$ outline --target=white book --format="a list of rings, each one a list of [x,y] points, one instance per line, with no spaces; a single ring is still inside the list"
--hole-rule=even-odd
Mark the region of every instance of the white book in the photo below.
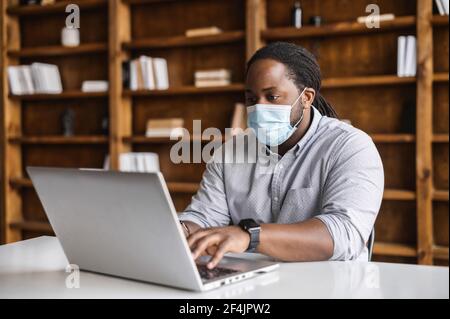
[[[23,76],[26,87],[26,94],[34,94],[35,92],[35,91],[32,78],[31,70],[30,66],[26,65],[22,66],[21,67],[22,76]]]
[[[184,134],[184,128],[180,127],[181,128],[152,128],[147,130],[145,135],[147,136],[145,137],[182,137]]]
[[[215,70],[212,70],[196,71],[194,75],[196,80],[207,79],[230,79],[231,77],[231,71],[226,69],[219,69]]]
[[[25,94],[25,91],[20,82],[20,67],[18,66],[9,66],[7,69],[8,76],[10,89],[11,94],[16,95],[20,95]]]
[[[399,36],[398,39],[398,47],[397,66],[397,74],[400,78],[405,76],[405,67],[406,47],[406,37],[404,36]]]
[[[82,92],[104,92],[108,91],[109,86],[108,81],[94,81],[90,80],[92,81],[84,81],[82,82],[82,86],[81,88]]]
[[[131,172],[132,166],[130,153],[121,153],[119,159],[119,167],[120,171],[129,172]]]
[[[156,83],[156,89],[161,90],[165,90],[169,88],[169,82],[168,73],[167,60],[163,58],[154,58],[152,59]]]
[[[57,94],[62,93],[62,87],[60,75],[58,67],[56,65],[41,63],[32,63],[31,67],[33,79],[36,85],[36,93]]]
[[[228,79],[221,79],[217,80],[196,80],[195,82],[195,86],[198,87],[212,87],[225,86],[230,85],[230,80]]]
[[[137,72],[137,70],[138,72],[136,63],[133,62],[135,61],[130,61],[129,66],[130,64],[130,89],[133,90],[137,90],[138,88]]]
[[[145,164],[145,154],[141,153],[135,153],[134,156],[136,162],[136,166],[137,172],[142,172],[142,173],[146,171]]]
[[[159,162],[159,158],[158,154],[154,153],[144,153],[145,169],[146,172],[158,172],[160,171]]]
[[[416,74],[416,40],[415,36],[408,36],[407,39],[406,48],[405,75],[408,76],[415,76]]]
[[[441,0],[442,2],[442,3],[444,10],[445,15],[449,15],[449,0]]]
[[[140,58],[140,66],[142,70],[144,83],[144,88],[150,90],[154,90],[155,88],[155,76],[153,68],[152,57],[142,56]]]
[[[443,2],[442,0],[435,0],[436,5],[438,9],[440,15],[443,16],[445,15],[445,11],[444,7]]]

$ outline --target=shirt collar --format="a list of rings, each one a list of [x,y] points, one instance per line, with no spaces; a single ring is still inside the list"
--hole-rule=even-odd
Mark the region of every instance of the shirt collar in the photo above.
[[[313,112],[313,118],[311,123],[306,133],[305,134],[296,145],[295,148],[295,154],[298,155],[305,144],[313,137],[317,130],[321,119],[323,116],[313,105],[311,108]]]

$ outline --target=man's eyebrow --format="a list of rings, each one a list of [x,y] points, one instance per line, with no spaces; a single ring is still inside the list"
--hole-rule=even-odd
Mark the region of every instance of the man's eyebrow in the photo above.
[[[277,87],[273,87],[275,86],[271,87],[270,87],[262,89],[263,92],[270,91],[274,89],[277,89]],[[253,91],[249,89],[246,89],[245,92],[248,93],[253,93]]]

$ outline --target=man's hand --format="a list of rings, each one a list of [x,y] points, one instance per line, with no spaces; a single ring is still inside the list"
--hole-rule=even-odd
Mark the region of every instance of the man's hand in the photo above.
[[[226,227],[213,228],[205,229],[201,229],[192,234],[188,239],[188,243],[193,255],[193,258],[196,259],[203,255],[209,255],[213,258],[208,262],[207,267],[210,269],[214,268],[220,261],[223,258],[224,254],[229,252],[236,253],[246,252],[249,245],[250,241],[250,234],[243,230],[238,226],[230,226]]]

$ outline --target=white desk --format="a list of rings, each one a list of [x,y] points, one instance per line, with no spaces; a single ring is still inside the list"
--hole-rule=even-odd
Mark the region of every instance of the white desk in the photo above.
[[[438,267],[377,263],[341,262],[285,263],[277,271],[252,279],[204,293],[191,292],[107,276],[86,272],[80,272],[80,288],[66,288],[66,279],[69,274],[65,272],[67,261],[58,240],[53,237],[41,237],[8,245],[0,246],[0,298],[184,298],[277,298],[449,298],[449,269],[445,267]]]

